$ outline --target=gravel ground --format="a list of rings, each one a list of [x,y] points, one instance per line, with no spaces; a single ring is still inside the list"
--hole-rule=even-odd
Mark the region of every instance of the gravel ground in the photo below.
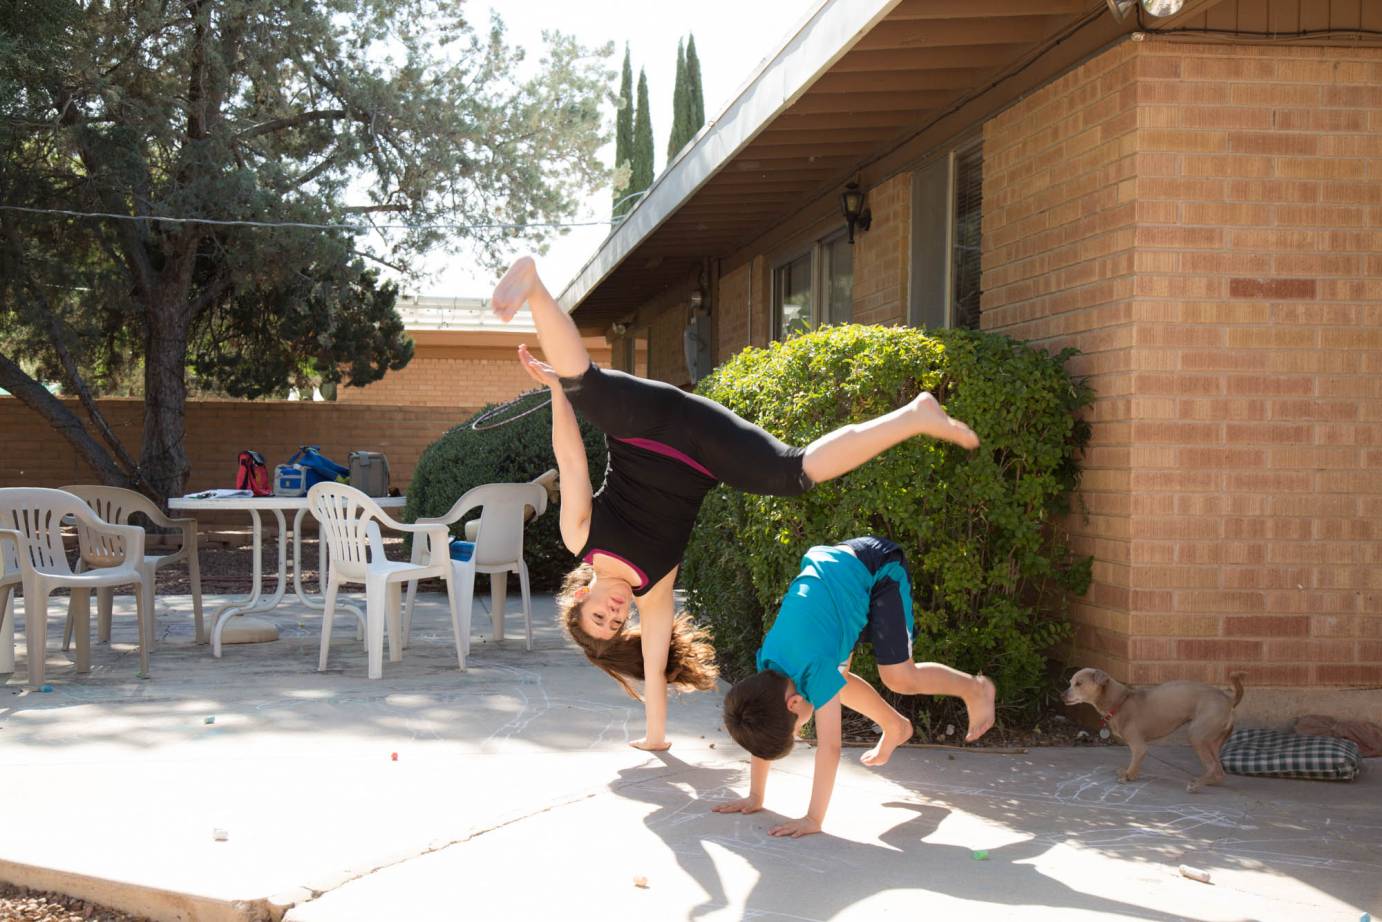
[[[7,884],[0,884],[0,919],[4,922],[81,922],[85,920],[98,920],[102,922],[149,922],[143,917],[132,916],[75,898],[14,887]]]

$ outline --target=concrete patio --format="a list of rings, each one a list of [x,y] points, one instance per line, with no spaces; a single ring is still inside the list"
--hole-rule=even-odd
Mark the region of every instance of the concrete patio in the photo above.
[[[132,616],[118,606],[113,645],[93,647],[93,673],[79,677],[53,646],[49,652],[50,694],[26,688],[22,632],[18,669],[0,693],[0,761],[7,833],[0,841],[0,880],[68,893],[162,920],[531,919],[861,919],[887,915],[943,919],[1352,920],[1382,907],[1382,780],[1374,769],[1353,785],[1231,777],[1223,788],[1191,796],[1183,788],[1197,762],[1185,746],[1158,747],[1137,784],[1115,783],[1122,748],[1040,749],[1021,755],[903,749],[881,771],[863,769],[846,754],[824,835],[793,841],[771,839],[767,827],[805,808],[812,755],[804,745],[774,770],[763,814],[720,817],[708,806],[745,790],[747,759],[720,728],[718,694],[683,695],[671,704],[672,752],[646,755],[625,745],[641,732],[641,708],[581,658],[553,626],[551,598],[536,598],[537,649],[525,652],[511,612],[509,640],[488,644],[489,614],[477,607],[471,669],[457,673],[445,609],[438,597],[423,597],[404,662],[385,662],[383,681],[370,682],[349,619],[338,619],[330,672],[316,673],[319,613],[288,605],[275,612],[281,639],[268,644],[229,646],[220,662],[193,642],[187,598],[159,599],[159,636],[151,680],[138,680]],[[1179,876],[1182,862],[1211,871],[1209,885]],[[50,637],[62,636],[58,604],[53,605]]]

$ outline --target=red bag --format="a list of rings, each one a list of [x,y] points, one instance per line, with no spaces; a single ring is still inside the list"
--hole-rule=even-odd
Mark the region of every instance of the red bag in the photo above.
[[[257,451],[244,450],[239,453],[238,467],[235,484],[235,489],[250,490],[253,496],[269,496],[273,495],[268,469],[262,456]]]

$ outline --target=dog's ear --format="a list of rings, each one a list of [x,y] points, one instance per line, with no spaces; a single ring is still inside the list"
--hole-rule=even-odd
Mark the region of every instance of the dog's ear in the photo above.
[[[1093,682],[1094,682],[1101,687],[1106,687],[1110,681],[1110,677],[1107,673],[1100,669],[1094,669],[1091,677]]]

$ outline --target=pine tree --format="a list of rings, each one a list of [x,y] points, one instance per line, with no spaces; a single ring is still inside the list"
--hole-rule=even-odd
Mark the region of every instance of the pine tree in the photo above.
[[[616,182],[613,194],[614,204],[613,215],[616,219],[628,212],[632,202],[623,201],[630,193],[630,185],[628,181],[628,172],[631,168],[631,162],[634,134],[634,104],[630,52],[626,42],[616,119],[615,160]],[[624,183],[618,182],[622,167]]]
[[[637,108],[635,112],[630,184],[627,194],[631,195],[645,190],[651,186],[654,178],[654,149],[653,130],[651,125],[646,73],[641,67],[637,92]]]
[[[687,63],[683,44],[680,39],[678,43],[674,88],[672,123],[668,141],[667,160],[669,165],[683,147],[690,136],[688,132],[690,120],[690,100],[687,81]]]
[[[689,101],[689,137],[693,137],[705,123],[705,114],[701,70],[695,47],[694,35],[690,35],[686,47],[686,64]]]

